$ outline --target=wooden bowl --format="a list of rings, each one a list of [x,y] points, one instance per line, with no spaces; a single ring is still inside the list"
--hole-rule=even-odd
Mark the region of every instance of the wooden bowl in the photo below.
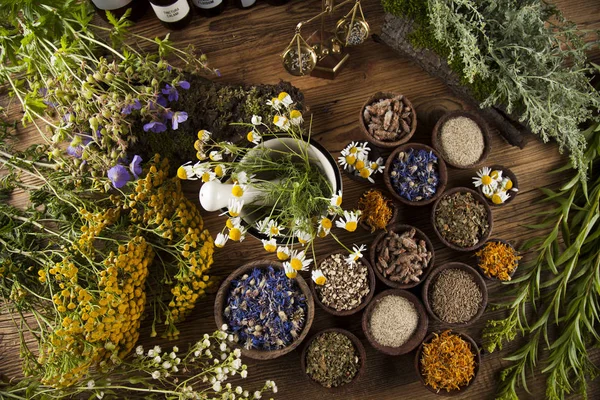
[[[492,281],[507,282],[499,279],[499,278],[487,275],[483,271],[479,266],[480,262],[480,257],[475,255],[476,261],[478,268],[478,270],[485,279]],[[487,243],[492,242],[497,242],[505,244],[511,248],[515,252],[516,256],[518,253],[514,246],[506,240],[497,238],[488,239],[482,248],[483,249]],[[517,265],[509,275],[512,278],[518,268],[518,261]]]
[[[338,328],[331,328],[320,331],[308,339],[301,354],[301,367],[304,374],[312,384],[330,393],[338,393],[344,391],[353,386],[360,379],[364,372],[366,364],[366,352],[364,346],[356,336],[350,332],[346,330]],[[306,371],[306,359],[308,348],[313,341],[322,334],[327,333],[328,332],[335,332],[340,333],[348,337],[354,345],[360,359],[360,366],[354,378],[350,382],[337,387],[327,388],[311,378]]]
[[[483,315],[488,301],[488,294],[486,284],[481,275],[473,268],[466,264],[458,262],[449,262],[434,269],[425,281],[422,290],[422,298],[426,309],[430,316],[436,321],[452,327],[463,327],[471,325]],[[430,302],[429,296],[430,290],[436,282],[438,277],[441,272],[448,269],[458,269],[467,272],[472,278],[481,291],[482,297],[482,301],[476,314],[469,321],[462,323],[449,323],[439,318],[432,308]]]
[[[447,164],[458,169],[469,169],[477,167],[483,164],[489,155],[491,148],[491,139],[488,126],[486,122],[476,114],[465,110],[456,110],[443,115],[438,121],[434,127],[432,133],[432,145],[442,156]],[[443,150],[440,139],[441,129],[446,122],[457,117],[465,117],[474,121],[479,127],[482,133],[484,144],[483,152],[478,161],[469,165],[461,165],[455,164],[449,161]]]
[[[470,388],[475,380],[476,380],[481,362],[481,357],[479,349],[474,340],[469,336],[463,333],[452,331],[450,332],[457,335],[470,344],[475,357],[475,361],[474,374],[468,385],[459,390],[455,389],[450,391],[443,390],[437,391],[425,383],[425,380],[421,372],[421,362],[420,362],[423,349],[423,345],[431,341],[434,337],[434,333],[430,333],[423,341],[420,345],[416,353],[414,363],[416,372],[424,386],[433,393],[441,396],[445,396],[449,397],[462,395],[466,390]],[[444,331],[440,331],[436,334],[440,334]]]
[[[504,203],[498,204],[494,203],[483,194],[482,188],[480,185],[477,189],[479,194],[484,198],[489,205],[493,207],[497,207],[505,205],[513,201],[518,193],[518,191],[509,190],[508,193],[510,196]],[[500,170],[503,172],[503,176],[508,176],[513,184],[513,188],[518,189],[518,183],[516,175],[508,168],[500,165],[490,165],[491,170]]]
[[[444,160],[436,150],[426,145],[418,143],[407,143],[398,147],[391,153],[386,162],[384,172],[384,182],[388,190],[394,198],[404,204],[412,206],[422,206],[427,205],[433,202],[441,196],[446,186],[448,178],[447,169]],[[405,198],[400,196],[392,184],[390,175],[392,164],[400,152],[405,152],[410,149],[430,151],[438,157],[438,170],[439,180],[436,192],[430,199],[418,201],[410,201]]]
[[[312,279],[309,280],[309,285],[315,303],[327,312],[336,316],[346,316],[354,314],[366,307],[367,305],[373,297],[375,290],[376,281],[372,266],[367,262],[366,257],[363,256],[360,261],[366,266],[368,273],[369,289],[369,293],[364,297],[362,302],[356,307],[352,309],[339,311],[322,303],[316,289],[316,285]],[[329,254],[321,259],[324,260],[335,254],[341,254],[337,251]]]
[[[377,350],[385,354],[396,356],[408,353],[417,347],[426,335],[428,326],[428,319],[427,314],[420,300],[414,295],[407,291],[399,289],[389,289],[380,293],[370,302],[362,316],[362,328],[365,335],[370,344]],[[396,347],[384,346],[377,342],[373,336],[370,329],[370,320],[375,307],[385,296],[400,296],[405,298],[413,304],[419,316],[419,321],[415,332],[403,345]]]
[[[425,280],[433,268],[435,260],[435,254],[434,247],[428,237],[419,229],[410,225],[400,224],[393,224],[388,226],[387,232],[382,232],[379,234],[371,245],[369,251],[370,262],[373,270],[378,279],[386,285],[392,288],[399,289],[406,289],[414,287],[418,285]],[[405,284],[392,281],[384,276],[377,268],[377,258],[376,249],[378,244],[383,240],[389,231],[400,233],[410,230],[410,229],[414,228],[416,232],[415,237],[425,240],[427,249],[432,252],[432,257],[424,271],[419,282],[413,282]]]
[[[312,294],[309,287],[299,273],[295,279],[298,285],[300,290],[304,295],[306,299],[307,309],[307,313],[304,326],[298,338],[288,346],[284,348],[276,350],[267,350],[247,349],[241,345],[236,344],[244,356],[254,359],[260,360],[264,360],[277,358],[294,350],[303,340],[307,336],[314,318],[315,309]],[[282,263],[276,261],[266,260],[259,260],[251,262],[245,264],[233,271],[222,283],[217,293],[214,308],[215,321],[219,328],[226,323],[223,313],[232,281],[255,268],[264,268],[271,266],[276,269],[284,270]]]
[[[452,249],[465,252],[472,251],[482,247],[491,234],[493,227],[493,218],[491,209],[483,197],[473,190],[465,187],[459,187],[447,190],[444,194],[437,199],[433,206],[431,214],[431,223],[437,236],[443,244]],[[486,234],[481,237],[478,243],[472,246],[465,247],[461,247],[447,240],[443,237],[436,224],[435,219],[435,214],[440,201],[446,196],[453,194],[458,192],[467,193],[471,193],[475,199],[479,201],[485,207],[487,214],[488,230]]]
[[[398,218],[399,214],[399,208],[397,204],[391,199],[390,199],[382,192],[383,197],[390,200],[390,202],[392,210],[392,215],[390,221],[388,222],[388,226],[394,223],[395,223]],[[371,227],[361,218],[360,220],[359,218],[359,226],[366,231],[372,233]],[[359,199],[363,197],[368,191],[364,191]],[[385,175],[385,170],[384,173]],[[358,205],[357,208],[358,210]]]
[[[410,132],[400,139],[395,141],[381,141],[372,136],[368,131],[364,118],[363,113],[366,107],[377,101],[384,99],[391,99],[399,94],[388,92],[377,92],[368,99],[361,108],[359,116],[359,124],[360,130],[366,140],[371,142],[380,147],[388,148],[392,148],[402,144],[408,142],[415,132],[417,125],[417,115],[415,107],[412,104],[405,96],[404,99],[409,107],[411,108],[413,115],[410,128]]]

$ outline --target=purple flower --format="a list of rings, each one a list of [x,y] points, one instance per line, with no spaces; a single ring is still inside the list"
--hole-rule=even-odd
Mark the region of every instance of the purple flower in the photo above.
[[[172,117],[172,129],[177,131],[179,123],[185,122],[188,118],[188,114],[185,112],[175,112]]]
[[[122,110],[122,114],[129,115],[134,110],[140,110],[141,108],[141,104],[139,100],[136,99],[135,98],[134,103],[126,105]]]
[[[129,168],[133,175],[135,179],[138,179],[139,175],[141,175],[142,171],[141,162],[143,161],[141,157],[139,155],[135,155],[133,158],[132,162],[129,164]]]
[[[163,107],[167,108],[167,99],[165,97],[161,96],[159,96],[156,101],[156,103]]]
[[[162,93],[168,96],[168,101],[178,101],[179,96],[178,92],[175,87],[170,86],[172,85],[166,84],[165,89],[162,89]]]
[[[82,139],[82,143],[80,145],[74,146],[68,146],[67,151],[66,149],[67,154],[73,157],[77,158],[81,158],[85,147],[92,141],[89,137],[86,137]]]
[[[217,77],[221,77],[222,75],[219,69],[215,69],[214,71],[217,76]]]
[[[128,171],[123,165],[117,164],[108,170],[107,175],[111,181],[114,187],[118,189],[122,187],[130,180],[131,180],[131,176]]]
[[[163,123],[162,122],[152,121],[154,122],[146,123],[143,127],[144,131],[146,132],[150,131],[155,133],[159,133],[163,132],[167,130],[167,126]]]
[[[170,72],[172,71],[172,66],[171,65],[167,65],[167,71]]]
[[[190,87],[190,83],[186,81],[180,81],[178,84],[178,86],[185,90],[188,90]]]

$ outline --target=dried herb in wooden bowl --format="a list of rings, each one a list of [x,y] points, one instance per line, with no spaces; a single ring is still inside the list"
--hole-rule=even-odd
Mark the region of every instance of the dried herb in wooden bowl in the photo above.
[[[485,276],[498,279],[502,281],[507,281],[511,280],[511,276],[517,267],[518,266],[518,262],[522,257],[518,255],[515,249],[510,245],[500,241],[490,240],[485,245],[485,246],[476,253],[479,268],[481,269]]]
[[[310,378],[327,388],[335,388],[350,383],[359,371],[361,364],[359,353],[351,339],[343,333],[333,331],[329,331],[321,334],[311,341],[306,352],[306,372]]]
[[[379,229],[384,229],[392,220],[394,208],[391,200],[383,195],[381,191],[377,190],[369,190],[362,195],[358,203],[358,208],[361,212],[361,223],[363,222],[370,228],[372,232]]]

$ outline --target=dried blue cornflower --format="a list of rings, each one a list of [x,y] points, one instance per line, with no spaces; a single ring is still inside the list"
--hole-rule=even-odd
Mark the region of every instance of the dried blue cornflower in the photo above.
[[[416,201],[427,200],[433,197],[437,190],[439,183],[438,158],[431,151],[411,149],[405,152],[400,152],[392,164],[390,175],[392,185],[397,193],[402,197],[409,201]]]
[[[264,268],[255,268],[251,272],[232,282],[224,313],[225,320],[232,332],[246,349],[273,350],[284,348],[293,342],[301,333],[307,311],[306,299],[295,280],[288,279],[283,270],[270,267]]]

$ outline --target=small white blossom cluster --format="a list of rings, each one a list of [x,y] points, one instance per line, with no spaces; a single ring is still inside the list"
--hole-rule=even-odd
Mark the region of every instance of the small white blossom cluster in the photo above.
[[[369,153],[371,150],[368,146],[368,142],[352,142],[341,151],[341,155],[338,159],[338,163],[346,170],[355,175],[368,180],[369,182],[374,183],[372,175],[383,172],[384,168],[384,162],[382,156],[374,160],[369,160]]]

